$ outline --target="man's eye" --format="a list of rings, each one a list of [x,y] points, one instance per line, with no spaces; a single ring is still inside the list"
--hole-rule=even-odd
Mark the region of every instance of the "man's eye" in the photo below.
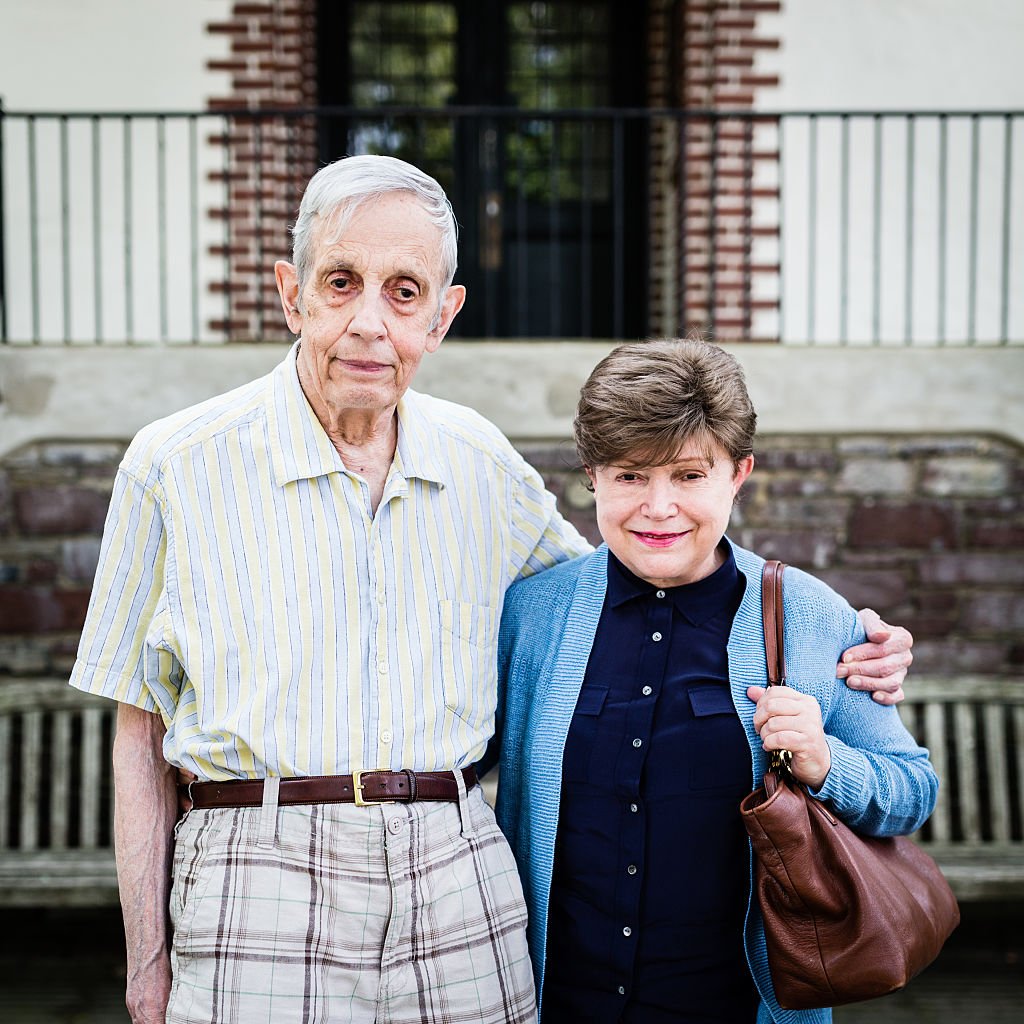
[[[346,277],[336,277],[331,280],[331,287],[337,290],[342,290],[348,287],[352,281]]]
[[[406,301],[414,299],[416,297],[416,293],[414,289],[407,287],[399,287],[396,291],[397,296],[401,299]]]

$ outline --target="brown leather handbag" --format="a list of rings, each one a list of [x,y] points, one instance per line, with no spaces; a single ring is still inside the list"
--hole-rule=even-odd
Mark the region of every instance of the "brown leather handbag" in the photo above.
[[[789,1009],[818,1008],[871,999],[899,989],[933,961],[960,920],[957,902],[937,865],[920,847],[906,837],[880,838],[858,836],[789,774],[787,751],[771,755],[763,786],[746,796],[739,807],[755,854],[754,891],[764,922],[770,972],[779,1006]],[[765,564],[762,584],[764,629],[770,685],[785,685],[782,588],[784,565],[776,561]]]

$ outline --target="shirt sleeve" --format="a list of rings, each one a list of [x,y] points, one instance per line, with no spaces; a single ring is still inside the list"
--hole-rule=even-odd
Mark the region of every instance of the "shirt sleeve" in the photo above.
[[[181,686],[182,669],[166,640],[169,625],[165,587],[167,540],[162,503],[158,494],[123,466],[118,471],[105,524],[96,577],[70,683],[76,688],[160,713],[167,724],[173,716]]]
[[[555,497],[545,486],[540,474],[517,453],[521,469],[513,501],[512,518],[512,564],[509,582],[524,578],[560,563],[590,552],[593,548],[557,510]]]

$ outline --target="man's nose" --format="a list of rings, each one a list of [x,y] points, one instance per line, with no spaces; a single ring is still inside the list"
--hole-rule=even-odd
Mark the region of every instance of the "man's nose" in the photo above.
[[[380,290],[365,287],[352,306],[352,317],[347,331],[367,341],[377,340],[386,334],[386,326],[384,316],[384,308],[385,298]]]

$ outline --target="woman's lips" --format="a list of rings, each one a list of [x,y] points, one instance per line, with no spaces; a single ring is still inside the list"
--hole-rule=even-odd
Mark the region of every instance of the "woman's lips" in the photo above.
[[[671,546],[676,541],[680,538],[686,535],[689,531],[685,531],[676,533],[653,533],[637,531],[632,531],[634,536],[642,543],[650,547],[662,548]]]

